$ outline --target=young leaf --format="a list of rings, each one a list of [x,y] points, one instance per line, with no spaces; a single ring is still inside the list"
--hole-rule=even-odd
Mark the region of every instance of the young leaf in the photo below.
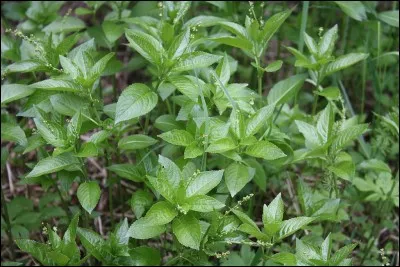
[[[171,71],[178,72],[179,72],[191,70],[197,68],[202,68],[207,67],[213,64],[218,61],[223,57],[199,51],[194,51],[196,52],[188,53],[182,55],[178,62],[174,65],[174,67]]]
[[[226,205],[211,197],[204,195],[196,195],[186,199],[184,205],[184,209],[187,205],[187,209],[199,212],[211,212],[222,208]]]
[[[369,54],[361,53],[350,53],[339,57],[332,62],[328,64],[325,70],[325,75],[329,75],[340,70],[347,68],[365,59],[369,56]]]
[[[162,62],[162,58],[165,53],[161,43],[156,39],[152,36],[143,32],[136,30],[126,29],[125,35],[129,42],[132,47],[141,55],[147,60],[151,63],[155,65],[160,65]]]
[[[135,118],[146,114],[152,110],[156,105],[158,100],[158,96],[153,92],[144,84],[137,83],[129,86],[122,93],[118,100],[116,109],[115,124]]]
[[[186,197],[188,198],[197,195],[205,195],[219,184],[222,178],[224,171],[225,170],[219,170],[217,171],[208,171],[202,172],[198,174],[194,174],[194,175],[193,179],[192,177],[186,188]]]
[[[334,116],[332,108],[330,103],[329,102],[325,109],[321,113],[317,123],[317,131],[322,140],[321,144],[326,144],[328,140],[329,140],[331,136],[334,119]]]
[[[201,236],[201,230],[199,220],[195,218],[192,214],[188,213],[190,214],[184,215],[179,217],[174,220],[172,226],[172,230],[174,234],[180,243],[185,246],[199,251],[200,246]]]
[[[1,90],[1,104],[6,104],[17,100],[28,96],[34,93],[36,89],[33,89],[27,85],[19,84],[3,84]]]
[[[314,39],[305,32],[304,33],[304,41],[310,52],[310,53],[314,55],[318,55],[318,48],[317,44]]]
[[[231,150],[235,149],[237,146],[233,140],[233,139],[229,137],[226,137],[215,141],[210,144],[206,150],[206,152],[213,153],[222,153]]]
[[[53,156],[40,160],[33,169],[26,177],[27,178],[31,178],[36,177],[55,172],[68,168],[74,165],[80,165],[79,160],[70,153],[65,153],[55,156]]]
[[[279,233],[279,240],[281,240],[288,236],[292,235],[294,233],[303,227],[307,225],[312,222],[315,218],[305,217],[297,217],[287,220],[283,221]]]
[[[9,123],[1,123],[1,139],[7,141],[11,141],[18,142],[21,146],[26,146],[28,141],[27,140],[25,133],[20,127],[20,126]]]
[[[122,138],[118,143],[118,147],[121,149],[127,150],[131,150],[142,149],[153,145],[157,143],[158,141],[150,136],[138,134],[137,135],[133,135]]]
[[[275,72],[279,70],[280,69],[281,69],[283,62],[282,60],[278,60],[276,61],[275,61],[269,64],[264,70],[267,72]]]
[[[334,153],[338,151],[344,147],[347,143],[353,140],[365,132],[368,128],[368,124],[362,124],[358,125],[352,126],[343,130],[339,132],[333,141],[331,145],[331,149]]]
[[[274,144],[268,141],[263,140],[265,141],[259,141],[255,144],[247,147],[246,151],[245,152],[247,155],[259,158],[262,158],[266,160],[274,160],[280,158],[287,156],[286,155],[281,149]]]
[[[263,211],[263,215],[262,217],[264,225],[272,224],[278,222],[278,223],[282,222],[283,218],[284,208],[283,202],[281,197],[281,193],[280,192],[268,206],[267,207],[264,203]]]
[[[293,97],[302,86],[307,76],[306,74],[299,74],[290,77],[286,79],[279,82],[272,87],[267,97],[268,101],[268,104],[274,104],[277,106],[280,104],[286,103],[292,97]]]
[[[130,237],[137,239],[147,239],[152,238],[158,236],[166,230],[166,226],[164,225],[154,225],[154,219],[151,219],[144,217],[135,221],[130,227],[128,231]]]
[[[31,88],[34,88],[42,90],[62,91],[73,92],[77,93],[83,91],[83,90],[82,86],[76,83],[71,81],[59,80],[47,79],[49,80],[44,80],[30,85]]]
[[[266,21],[260,36],[260,39],[263,45],[265,46],[269,41],[272,37],[274,33],[278,30],[283,23],[289,16],[291,14],[291,10],[287,10],[282,12],[275,14]]]
[[[361,1],[334,1],[342,10],[345,13],[352,18],[358,21],[362,21],[367,19],[366,11],[365,7]]]
[[[393,10],[389,11],[385,11],[378,14],[378,18],[382,21],[392,26],[399,28],[399,10]]]
[[[181,146],[189,146],[194,140],[193,136],[188,132],[184,130],[179,130],[175,129],[168,132],[163,133],[157,136],[159,137],[165,141],[174,145]]]
[[[246,136],[251,136],[257,133],[262,127],[269,119],[273,113],[275,106],[276,105],[272,104],[262,108],[252,115],[252,117],[248,120],[246,130]]]
[[[136,218],[140,219],[142,216],[146,208],[147,207],[151,205],[153,198],[152,194],[148,192],[141,189],[139,189],[133,193],[130,203],[132,209],[136,217]]]
[[[255,168],[248,167],[242,164],[234,162],[235,163],[232,163],[226,168],[225,173],[225,182],[230,193],[232,197],[236,195],[254,176],[255,172]]]
[[[164,201],[161,201],[154,204],[147,213],[145,217],[151,221],[152,221],[152,225],[163,225],[167,224],[173,220],[178,214],[178,213],[174,207],[168,202]]]
[[[85,182],[80,185],[77,192],[77,196],[80,203],[83,208],[90,214],[92,214],[91,213],[98,203],[101,194],[101,190],[97,182],[93,181],[89,182]]]
[[[318,52],[318,56],[321,58],[329,58],[331,55],[333,51],[335,43],[338,37],[338,28],[337,23],[335,26],[330,29],[323,35],[321,40],[320,40],[318,48],[319,48]]]

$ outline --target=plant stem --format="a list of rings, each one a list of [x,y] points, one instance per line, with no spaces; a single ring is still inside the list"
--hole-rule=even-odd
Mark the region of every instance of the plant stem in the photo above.
[[[109,176],[109,172],[106,167],[106,175],[106,176],[109,182],[108,187],[108,196],[109,208],[111,224],[112,228],[114,227],[114,222],[113,205],[113,200],[112,193],[113,193],[111,180]],[[105,152],[106,166],[109,166],[109,154],[107,150],[105,150]]]
[[[9,240],[9,247],[11,254],[10,256],[11,260],[14,260],[15,258],[14,244],[13,246],[14,241],[11,229],[11,223],[8,211],[7,204],[5,200],[5,199],[2,186],[1,187],[1,195],[2,211],[5,221],[7,225],[7,232],[6,230]]]
[[[59,196],[64,210],[66,211],[68,219],[70,220],[72,219],[71,214],[69,210],[67,202],[66,203],[59,188],[57,184],[55,186],[57,192]]]
[[[312,116],[314,116],[316,112],[318,101],[319,96],[318,94],[314,94],[314,101],[312,109]],[[320,74],[318,71],[317,76],[316,91],[319,91],[320,79]]]

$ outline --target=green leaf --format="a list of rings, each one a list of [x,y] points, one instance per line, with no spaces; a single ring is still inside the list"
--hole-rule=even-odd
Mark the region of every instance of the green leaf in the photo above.
[[[296,266],[296,257],[294,254],[287,252],[279,252],[281,253],[273,254],[270,259],[285,266]]]
[[[199,212],[210,212],[221,209],[222,208],[226,205],[217,200],[209,196],[203,195],[196,195],[189,198],[185,199],[184,209],[187,205],[188,206],[187,210],[191,210]]]
[[[250,225],[254,228],[258,229],[257,225],[256,224],[249,216],[242,212],[236,209],[232,209],[231,211],[242,221],[242,223]]]
[[[148,175],[147,178],[155,190],[157,192],[160,194],[171,203],[175,203],[176,201],[176,188],[173,187],[170,183],[170,182],[165,175],[158,175],[158,177],[154,177]]]
[[[25,132],[21,129],[19,125],[17,125],[9,123],[1,123],[1,139],[5,141],[11,141],[16,142],[23,146],[26,146],[28,141],[26,137]]]
[[[227,45],[250,51],[251,50],[253,46],[252,44],[249,40],[238,37],[226,36],[211,36],[207,39],[209,39],[216,42]]]
[[[323,89],[323,91],[319,91],[315,93],[322,96],[323,96],[329,100],[339,100],[340,94],[341,96],[340,90],[339,88],[334,86],[330,86]]]
[[[277,105],[285,103],[291,99],[297,92],[302,86],[307,76],[306,74],[299,74],[290,77],[286,79],[279,82],[272,87],[267,97],[268,101],[268,105],[273,104]]]
[[[79,186],[77,193],[77,196],[80,203],[83,208],[90,214],[92,214],[91,213],[98,203],[100,199],[101,191],[100,187],[97,182],[93,181],[89,182],[85,182]]]
[[[338,28],[337,23],[336,25],[327,31],[325,33],[322,37],[319,43],[318,48],[319,48],[318,52],[318,56],[321,58],[329,58],[331,55],[333,51],[335,43],[338,37]]]
[[[127,150],[131,150],[142,149],[153,145],[157,143],[158,141],[150,136],[138,134],[137,135],[133,135],[122,138],[118,143],[118,147],[121,149]]]
[[[35,118],[34,117],[34,121],[38,131],[42,137],[46,140],[46,142],[56,147],[64,147],[67,138],[65,128],[62,127],[58,124],[51,121],[42,121],[41,119]]]
[[[211,143],[206,150],[206,152],[213,153],[222,153],[231,150],[235,149],[237,146],[232,138],[228,137],[224,137],[226,138],[219,139]]]
[[[279,233],[279,240],[281,240],[288,236],[292,235],[294,233],[310,223],[314,220],[314,218],[306,217],[298,217],[283,221]]]
[[[88,105],[86,101],[81,97],[71,94],[67,93],[64,93],[60,94],[55,94],[50,96],[50,101],[54,109],[59,113],[63,115],[69,116],[73,116],[75,113],[84,108]],[[85,113],[87,112],[82,111],[85,117],[89,117],[89,115]]]
[[[378,172],[376,173],[385,172],[391,173],[392,171],[388,164],[378,159],[369,159],[371,160],[366,160],[362,162],[361,163],[358,167],[363,170],[372,170]]]
[[[150,193],[141,189],[139,189],[133,193],[130,203],[132,209],[136,217],[136,218],[140,219],[142,216],[146,208],[151,205],[153,199],[153,195]]]
[[[385,11],[378,14],[378,18],[384,22],[392,26],[399,28],[399,10],[393,10],[389,11]]]
[[[255,134],[266,124],[273,113],[275,106],[274,104],[271,104],[260,109],[254,114],[250,118],[247,123],[246,132],[246,136],[251,136]]]
[[[368,124],[361,124],[353,126],[352,126],[345,129],[339,132],[336,136],[331,145],[331,149],[333,153],[337,152],[338,151],[344,147],[347,143],[353,140],[363,134],[368,128]]]
[[[225,182],[230,193],[232,197],[236,195],[247,183],[251,181],[255,174],[255,169],[250,167],[248,167],[242,164],[234,162],[235,163],[232,163],[226,168],[225,173]]]
[[[103,22],[102,27],[104,34],[109,42],[112,43],[113,43],[119,39],[124,33],[125,25],[123,24],[119,24],[116,22],[108,20],[107,20]]]
[[[213,16],[209,16],[199,15],[201,16],[197,16],[187,21],[183,26],[183,28],[188,28],[196,26],[197,27],[206,27],[213,26],[219,23],[219,22],[226,21],[226,19],[219,17]]]
[[[134,261],[136,267],[137,266],[159,266],[161,263],[161,257],[160,252],[158,249],[149,247],[141,246],[140,247],[136,247],[130,250],[130,256],[133,261]]]
[[[65,73],[69,74],[71,77],[71,78],[75,80],[76,79],[80,76],[80,72],[78,68],[76,66],[74,62],[73,62],[69,59],[61,55],[59,55],[60,63]]]
[[[66,169],[74,165],[78,165],[80,164],[79,160],[70,153],[65,153],[55,156],[51,156],[41,160],[37,163],[33,169],[26,177],[27,178],[31,178],[36,177]]]
[[[342,10],[345,13],[352,18],[358,21],[362,21],[367,19],[366,10],[362,2],[360,1],[334,1]]]
[[[244,27],[236,23],[228,21],[222,21],[218,23],[220,25],[225,29],[236,35],[240,37],[240,38],[247,39],[249,38],[246,30]]]
[[[44,265],[47,265],[49,262],[47,256],[50,251],[50,249],[48,245],[36,242],[36,241],[25,239],[18,239],[14,241],[20,249],[25,252],[28,253],[34,258]]]
[[[6,104],[20,99],[28,96],[34,93],[36,89],[33,89],[27,85],[19,84],[5,84],[1,86],[1,104]]]
[[[305,32],[304,33],[304,41],[311,54],[316,55],[318,55],[318,48],[317,44],[314,39]]]
[[[331,257],[330,261],[332,265],[338,265],[349,256],[354,249],[357,245],[358,244],[350,244],[340,249]]]
[[[274,33],[278,30],[283,23],[289,16],[291,14],[291,10],[287,10],[282,12],[275,14],[266,21],[263,28],[260,36],[259,37],[263,45],[266,45],[272,37]]]
[[[152,238],[158,236],[166,230],[166,226],[164,225],[154,225],[154,219],[144,217],[135,221],[130,227],[128,231],[130,237],[137,239],[147,239]]]
[[[197,195],[205,195],[219,184],[222,178],[224,171],[225,170],[219,170],[217,171],[208,171],[202,172],[196,175],[192,178],[190,180],[186,188],[186,197],[191,197]]]
[[[175,72],[179,72],[191,70],[197,68],[202,68],[207,67],[213,64],[218,61],[223,57],[199,51],[194,51],[196,52],[187,53],[181,56],[180,60],[175,64],[173,69],[171,70]]]
[[[263,214],[262,219],[266,229],[268,227],[267,225],[279,222],[278,223],[282,222],[283,218],[284,211],[284,207],[283,202],[281,197],[281,193],[280,192],[268,206],[264,204],[263,209]]]
[[[306,266],[312,264],[311,260],[322,260],[322,256],[320,255],[319,250],[315,247],[311,245],[296,238],[296,252],[297,264],[301,264]]]
[[[175,129],[168,132],[163,133],[157,136],[159,137],[165,141],[174,145],[181,146],[189,146],[194,140],[193,135],[188,132],[184,130],[179,130]]]
[[[339,57],[332,62],[328,64],[325,70],[325,75],[329,75],[340,70],[347,68],[365,59],[369,56],[369,54],[361,53],[350,53]]]
[[[97,156],[99,151],[98,150],[97,146],[93,143],[91,142],[87,142],[83,144],[79,151],[76,155],[77,157],[81,157],[85,158],[89,157],[93,157]]]
[[[143,180],[142,176],[143,177],[138,168],[138,167],[130,163],[125,163],[127,164],[115,164],[107,167],[107,169],[111,171],[116,173],[118,176],[131,180],[135,182],[142,182]]]
[[[90,72],[89,77],[94,80],[101,76],[107,65],[110,60],[115,54],[114,52],[111,52],[102,57],[99,61],[98,60],[90,70]]]
[[[143,84],[138,83],[128,86],[122,93],[118,100],[116,109],[116,113],[115,124],[135,118],[146,114],[152,110],[156,106],[158,99],[157,94],[151,91],[147,86]]]
[[[330,255],[332,247],[332,240],[330,232],[324,241],[321,245],[321,252],[322,258],[324,261],[328,261],[330,259]]]
[[[7,66],[5,69],[5,73],[14,73],[18,72],[23,73],[37,71],[41,71],[46,69],[44,63],[38,60],[21,60],[23,61],[16,62]]]
[[[185,95],[195,102],[198,102],[199,90],[197,90],[197,84],[196,84],[189,78],[185,76],[173,76],[168,78],[169,81],[184,95]]]
[[[75,93],[83,91],[83,90],[82,86],[76,83],[71,81],[59,80],[47,79],[49,80],[44,80],[30,85],[31,88],[34,88],[42,90],[63,91],[71,92],[75,92]]]
[[[175,38],[170,47],[168,50],[168,54],[169,58],[173,60],[178,59],[181,55],[185,53],[189,44],[190,40],[190,29],[188,28],[185,30],[179,35]]]
[[[174,220],[172,226],[172,230],[174,234],[180,243],[185,246],[199,251],[200,246],[201,236],[201,230],[199,220],[192,215],[188,214],[179,217]]]
[[[80,214],[79,212],[75,214],[70,223],[63,237],[63,241],[66,243],[73,242],[75,242],[77,229],[79,220],[79,216]]]
[[[269,64],[268,65],[268,66],[263,69],[267,72],[275,72],[279,70],[280,69],[281,69],[283,62],[282,60],[278,60],[273,62]]]
[[[168,202],[164,201],[161,201],[156,203],[150,208],[145,217],[146,218],[150,221],[152,221],[152,225],[163,225],[167,224],[173,220],[178,214],[177,210]]]
[[[305,122],[296,120],[295,122],[299,130],[303,135],[306,140],[306,147],[311,148],[317,147],[321,145],[317,130],[314,126]]]
[[[255,144],[247,147],[245,154],[255,157],[260,158],[262,158],[266,160],[274,160],[280,158],[287,156],[286,155],[281,149],[272,143],[264,140],[265,141],[259,141]]]
[[[138,53],[151,63],[155,65],[160,65],[162,62],[162,58],[165,53],[161,43],[156,39],[152,36],[143,32],[136,30],[126,29],[125,34],[129,42],[131,47],[135,49]]]
[[[202,155],[204,152],[203,148],[198,147],[196,142],[193,142],[193,143],[186,147],[184,153],[184,159],[193,158],[195,158]]]
[[[183,128],[180,122],[176,121],[176,117],[174,115],[166,114],[167,115],[162,115],[155,120],[154,127],[164,132],[170,131],[175,129],[179,129]]]
[[[168,158],[163,156],[160,153],[158,161],[162,167],[159,172],[157,176],[163,176],[174,189],[178,189],[180,182],[182,178],[182,174],[178,166],[172,161]]]
[[[59,19],[54,21],[42,29],[46,32],[56,33],[78,31],[84,28],[85,28],[85,24],[83,21],[76,17],[70,16],[65,16],[61,19]]]
[[[317,126],[317,131],[319,135],[322,140],[322,144],[326,144],[330,138],[332,134],[332,129],[334,121],[334,116],[332,107],[330,103],[328,103],[326,107],[321,113],[318,119]]]

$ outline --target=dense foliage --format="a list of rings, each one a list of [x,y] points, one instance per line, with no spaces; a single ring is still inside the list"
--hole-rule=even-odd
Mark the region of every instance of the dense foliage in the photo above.
[[[399,148],[399,69],[398,64],[399,14],[397,1],[389,2],[336,1],[328,2],[238,2],[234,1],[172,2],[87,1],[83,2],[43,1],[1,2],[1,188],[1,265],[259,265],[311,265],[320,266],[353,265],[399,265]]]

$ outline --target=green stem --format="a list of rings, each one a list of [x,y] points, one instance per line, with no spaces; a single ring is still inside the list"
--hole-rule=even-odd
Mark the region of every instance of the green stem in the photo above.
[[[55,187],[58,194],[60,198],[60,200],[62,204],[63,208],[67,214],[68,219],[70,220],[72,219],[71,214],[69,210],[67,202],[65,201],[59,188],[57,184],[55,184]]]
[[[113,193],[111,180],[109,176],[109,172],[106,167],[106,175],[106,176],[109,182],[108,185],[108,196],[109,208],[111,224],[112,228],[114,228],[114,222],[113,205],[113,200],[112,193]],[[105,150],[105,152],[106,166],[109,166],[109,154],[107,150]]]
[[[314,94],[314,101],[312,109],[312,115],[313,117],[316,113],[317,106],[318,102],[319,95],[318,94]],[[317,76],[316,91],[319,91],[320,79],[320,74],[318,71]]]
[[[7,230],[6,230],[9,240],[9,247],[11,254],[10,256],[11,260],[14,260],[15,258],[14,243],[14,241],[11,229],[11,223],[9,215],[7,206],[4,195],[2,185],[1,188],[1,194],[2,212],[7,226]]]

